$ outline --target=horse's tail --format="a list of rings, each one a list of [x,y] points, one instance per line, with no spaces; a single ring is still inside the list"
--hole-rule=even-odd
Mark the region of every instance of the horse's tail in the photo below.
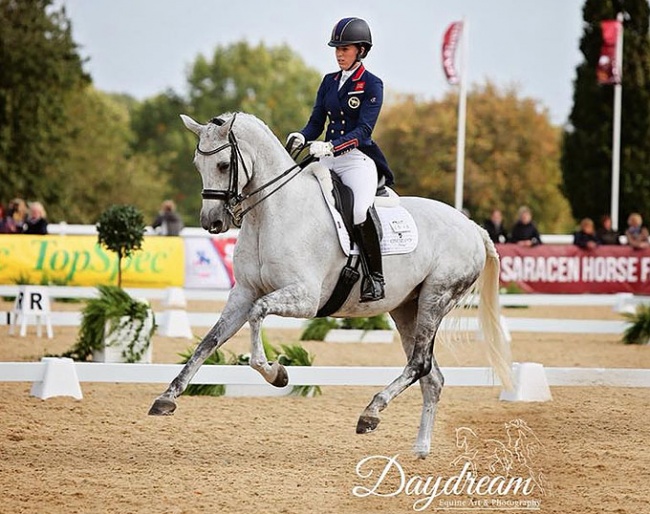
[[[479,326],[482,334],[482,338],[489,361],[499,377],[504,387],[511,390],[513,386],[511,371],[512,358],[509,346],[501,324],[500,315],[499,290],[499,275],[500,269],[499,256],[494,245],[487,232],[481,227],[477,225],[486,250],[486,262],[483,270],[479,278],[478,284],[480,293],[478,307]]]

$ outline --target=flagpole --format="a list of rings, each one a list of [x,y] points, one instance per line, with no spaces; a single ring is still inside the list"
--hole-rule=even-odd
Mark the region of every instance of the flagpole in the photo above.
[[[458,125],[457,142],[456,165],[455,198],[455,208],[462,211],[463,205],[464,164],[465,145],[466,105],[467,83],[466,77],[467,73],[467,49],[468,25],[464,16],[462,20],[461,42],[460,46],[461,54],[461,66],[458,111]]]
[[[619,207],[620,185],[620,153],[621,119],[622,87],[623,34],[623,14],[618,12],[617,20],[620,24],[619,30],[617,35],[616,54],[616,65],[618,72],[618,79],[614,87],[613,129],[612,144],[612,171],[611,194],[611,211],[610,215],[612,222],[612,229],[616,231],[619,229]]]

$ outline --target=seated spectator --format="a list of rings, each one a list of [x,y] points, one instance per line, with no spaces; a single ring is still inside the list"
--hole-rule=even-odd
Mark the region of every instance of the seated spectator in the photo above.
[[[584,249],[592,249],[597,247],[600,243],[595,233],[595,228],[593,220],[589,218],[583,218],[581,221],[579,230],[574,233],[574,239],[573,244]]]
[[[596,236],[602,245],[620,245],[619,233],[612,229],[612,223],[611,219],[609,215],[603,215],[601,218],[601,225],[596,232]]]
[[[25,201],[20,198],[14,198],[9,202],[4,220],[4,232],[12,234],[17,233],[22,233],[25,220],[27,216],[27,207]]]
[[[510,241],[521,246],[526,246],[530,247],[538,245],[542,243],[540,234],[532,220],[532,214],[529,208],[523,205],[518,211],[518,220],[512,228]]]
[[[182,220],[176,211],[175,203],[171,200],[166,200],[162,203],[160,212],[152,224],[152,226],[159,234],[167,236],[178,236],[180,233],[184,225]]]
[[[636,249],[641,249],[650,248],[650,236],[647,228],[643,227],[643,220],[641,215],[637,213],[631,213],[628,218],[628,227],[625,233],[628,245]]]
[[[0,203],[0,234],[6,233],[5,226],[5,213],[4,208]]]
[[[495,243],[506,243],[508,239],[507,234],[502,222],[502,212],[498,209],[494,209],[491,214],[489,219],[485,219],[483,226],[489,234],[491,240]]]
[[[46,213],[43,205],[39,202],[31,202],[29,205],[29,214],[23,226],[23,234],[44,235],[48,234],[47,227],[48,223],[46,217]]]

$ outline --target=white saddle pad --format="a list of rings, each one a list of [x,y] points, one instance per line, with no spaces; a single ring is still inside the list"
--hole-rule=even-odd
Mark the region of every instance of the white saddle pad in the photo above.
[[[418,231],[413,217],[403,206],[399,205],[399,196],[387,187],[390,195],[388,199],[384,197],[376,197],[375,206],[381,222],[383,236],[380,244],[382,255],[406,254],[414,251],[418,243]],[[314,174],[318,180],[327,206],[332,216],[342,250],[346,256],[359,253],[356,244],[350,253],[350,239],[342,218],[341,214],[336,210],[331,192],[331,179],[329,179],[329,171],[325,170],[327,177],[315,170]]]

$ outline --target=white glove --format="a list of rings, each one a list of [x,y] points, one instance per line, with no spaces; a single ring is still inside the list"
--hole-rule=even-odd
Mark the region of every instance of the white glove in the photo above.
[[[311,143],[309,151],[310,154],[317,158],[327,157],[333,155],[333,146],[331,142],[316,141]]]
[[[286,143],[287,145],[291,139],[295,138],[292,145],[288,150],[290,153],[297,149],[297,148],[302,147],[305,143],[305,138],[302,133],[298,132],[293,132],[288,135]]]

